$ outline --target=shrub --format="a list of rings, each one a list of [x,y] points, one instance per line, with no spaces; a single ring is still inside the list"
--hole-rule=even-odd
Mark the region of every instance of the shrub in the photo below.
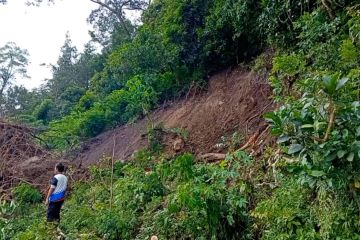
[[[150,109],[154,106],[157,101],[157,95],[153,88],[144,82],[142,76],[135,76],[128,81],[126,85],[128,93],[126,112],[128,119],[135,118],[140,116],[149,114]]]
[[[42,196],[40,192],[37,189],[30,185],[25,183],[22,183],[20,184],[12,190],[12,194],[13,193],[16,200],[22,204],[31,204],[38,203],[42,201]]]
[[[74,109],[76,111],[84,112],[88,110],[93,107],[95,102],[96,102],[97,98],[94,92],[88,91],[79,99],[79,100],[76,105]]]
[[[80,134],[80,136],[89,137],[93,137],[97,135],[102,132],[105,128],[107,124],[107,120],[106,120],[104,111],[100,108],[100,104],[96,106],[90,110],[84,113],[80,119],[79,128],[78,130]]]
[[[128,97],[129,93],[127,91],[122,89],[123,90],[116,90],[114,91],[105,98],[102,104],[102,108],[104,109],[105,113],[104,117],[107,121],[107,123],[110,127],[116,125],[126,123],[129,119],[126,118],[126,113],[125,115],[126,108],[128,104]]]
[[[53,106],[53,101],[50,99],[45,99],[41,104],[36,107],[33,113],[34,117],[38,120],[44,121],[42,122],[44,123],[48,123],[50,119],[50,115],[49,114]]]
[[[353,68],[357,66],[359,62],[358,59],[360,55],[358,50],[355,46],[350,39],[344,39],[340,48],[340,52],[342,64],[348,69]]]

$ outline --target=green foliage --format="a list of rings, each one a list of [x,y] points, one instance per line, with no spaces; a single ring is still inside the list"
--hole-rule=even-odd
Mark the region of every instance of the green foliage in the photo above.
[[[148,114],[150,109],[154,104],[157,100],[156,98],[156,94],[152,88],[151,86],[147,86],[142,80],[140,76],[136,76],[132,78],[127,82],[126,87],[128,91],[128,104],[126,108],[126,111],[132,116],[140,116],[143,114]]]
[[[260,220],[258,227],[265,228],[262,239],[334,239],[357,239],[360,237],[358,229],[358,223],[353,216],[358,215],[358,210],[355,203],[346,198],[346,192],[339,192],[335,194],[324,188],[324,184],[319,184],[319,190],[317,194],[304,187],[293,179],[284,179],[282,186],[274,192],[270,199],[260,202],[252,213],[254,217]]]
[[[296,40],[297,33],[294,29],[293,23],[301,16],[307,12],[311,12],[316,6],[315,2],[306,0],[296,1],[281,1],[263,0],[259,2],[262,10],[259,17],[257,22],[258,26],[261,30],[261,32],[270,44],[280,48],[285,48],[293,45]]]
[[[236,150],[243,141],[244,140],[244,136],[240,133],[236,131],[230,135],[221,137],[221,142],[215,146],[221,149],[225,148],[230,152],[232,152]]]
[[[277,75],[282,78],[288,78],[293,77],[300,73],[304,71],[305,67],[305,64],[303,59],[299,56],[295,54],[290,54],[292,55],[284,55],[278,56],[274,58],[273,63],[272,73]]]
[[[344,64],[344,67],[350,68],[357,65],[358,63],[359,54],[358,50],[349,38],[345,40],[344,39],[340,48],[340,52],[342,64]]]
[[[305,68],[305,59],[300,55],[294,54],[285,54],[274,57],[273,62],[273,67],[271,72],[272,74],[269,79],[270,83],[273,88],[273,91],[275,100],[279,100],[283,95],[288,95],[292,89],[294,83],[299,75],[304,72]]]
[[[104,99],[103,103],[96,105],[96,107],[104,109],[105,119],[106,119],[109,126],[114,126],[113,125],[125,123],[130,119],[136,117],[129,114],[126,114],[126,109],[128,105],[128,99],[129,93],[126,91],[122,89],[123,90],[118,90],[114,91],[110,94]]]
[[[50,99],[46,99],[42,101],[40,105],[37,106],[34,110],[33,114],[36,119],[36,120],[40,120],[44,122],[42,123],[48,123],[48,122],[50,118],[50,111],[52,110],[53,106],[53,101]]]
[[[40,192],[37,189],[30,185],[28,184],[22,183],[16,187],[12,190],[13,195],[14,193],[15,200],[22,204],[30,204],[37,203],[41,202],[42,198],[42,196]]]
[[[148,139],[149,149],[154,152],[160,152],[160,149],[161,151],[163,147],[162,144],[162,136],[163,126],[151,126],[153,125],[149,126],[147,131]]]
[[[284,185],[280,188],[276,190],[269,200],[265,200],[258,204],[252,215],[256,218],[260,219],[260,222],[266,230],[264,232],[262,239],[319,239],[319,237],[315,230],[316,223],[312,217],[310,219],[308,205],[310,201],[309,197],[308,190],[303,188],[301,185],[292,180],[285,180]]]
[[[105,129],[106,125],[106,120],[104,117],[104,113],[101,109],[97,108],[93,108],[85,113],[80,120],[79,129],[78,129],[80,132],[80,136],[89,137],[93,137],[97,135],[103,131]]]
[[[87,91],[79,100],[76,105],[74,109],[76,111],[84,112],[88,110],[93,107],[97,99],[95,92]]]
[[[295,154],[298,158],[296,167],[292,170],[304,175],[304,181],[313,186],[317,178],[323,178],[325,174],[329,180],[329,185],[332,185],[345,187],[344,177],[351,179],[355,177],[358,170],[357,159],[358,144],[356,128],[359,120],[357,116],[358,88],[358,83],[346,76],[342,76],[340,72],[327,75],[319,74],[315,72],[313,75],[307,74],[307,78],[302,78],[298,83],[298,88],[302,96],[298,99],[287,99],[286,105],[282,107],[274,114],[268,114],[267,117],[272,123],[274,127],[272,131],[280,136],[279,142],[285,145],[289,155]]]
[[[108,128],[146,115],[157,104],[173,97],[181,95],[189,88],[191,83],[199,84],[207,74],[251,58],[260,52],[266,44],[266,36],[274,36],[270,42],[285,42],[289,44],[296,41],[294,27],[300,31],[304,25],[312,25],[311,19],[305,17],[300,21],[302,13],[313,9],[315,5],[304,0],[297,4],[291,1],[286,4],[270,1],[244,1],[221,0],[205,1],[201,0],[187,1],[158,0],[151,3],[142,16],[143,24],[136,31],[126,19],[121,19],[109,9],[103,6],[92,12],[89,21],[95,25],[94,40],[104,43],[107,47],[102,54],[96,55],[89,43],[84,53],[78,54],[68,35],[61,51],[61,55],[54,69],[54,77],[47,85],[55,97],[53,114],[48,120],[68,115],[61,120],[56,122],[64,122],[62,131],[80,137],[93,136]],[[297,69],[287,69],[301,72],[304,62],[293,62],[298,55],[290,55],[282,63]],[[91,90],[83,97],[72,91],[73,87]],[[120,89],[126,91],[121,101],[112,99]],[[77,122],[74,126],[81,126],[81,129],[75,130],[67,123],[69,116]],[[112,42],[118,35],[124,36],[124,40]],[[94,126],[86,126],[92,119],[96,119]],[[296,74],[296,72],[279,73],[287,76]],[[294,20],[299,20],[298,26],[291,26]],[[77,97],[72,105],[67,99]],[[121,102],[119,108],[115,108],[114,102]],[[58,131],[50,126],[50,132]],[[108,47],[109,41],[114,45]],[[110,4],[119,4],[118,1]]]
[[[302,53],[307,56],[308,62],[312,63],[312,68],[323,69],[334,69],[338,64],[339,46],[341,45],[342,37],[344,30],[340,25],[347,23],[343,13],[338,17],[334,19],[329,19],[325,11],[318,9],[310,13],[306,13],[299,18],[294,24],[294,26],[299,32],[297,45]]]
[[[2,100],[8,87],[12,85],[14,80],[18,77],[27,77],[26,73],[28,72],[26,68],[29,62],[29,55],[28,51],[19,47],[13,42],[7,42],[4,46],[0,47],[0,99]]]
[[[185,154],[173,159],[167,160],[158,155],[153,155],[149,152],[143,151],[136,156],[133,162],[125,164],[118,163],[115,165],[114,194],[112,208],[109,208],[110,200],[109,188],[111,172],[109,168],[92,168],[92,178],[86,183],[80,183],[76,184],[70,198],[66,201],[60,226],[63,232],[71,239],[95,239],[99,238],[114,239],[145,239],[154,234],[166,239],[180,239],[185,236],[192,239],[251,239],[251,233],[245,229],[249,223],[249,217],[247,213],[248,199],[247,184],[240,178],[238,171],[241,165],[234,160],[228,160],[221,164],[209,165],[201,163],[196,163],[195,158],[190,154]],[[44,210],[32,208],[28,210],[37,215],[29,226],[21,225],[30,219],[21,215],[10,215],[8,226],[2,230],[10,237],[33,237],[38,231],[40,240],[49,238],[41,238],[44,231],[50,234],[52,230],[44,226],[40,220]],[[23,231],[18,233],[11,231],[9,227]],[[239,228],[244,230],[238,232]]]
[[[86,138],[95,136],[100,133],[105,129],[114,125],[126,123],[126,122],[148,114],[157,101],[156,95],[152,88],[144,83],[140,77],[136,76],[126,85],[126,89],[116,90],[114,91],[99,102],[94,103],[92,107],[85,111],[84,107],[79,104],[71,114],[58,121],[51,122],[49,131],[43,134],[45,139],[50,142],[53,147],[63,150],[78,144],[80,138]],[[91,99],[91,95],[89,92],[82,100],[85,105]]]
[[[358,45],[360,42],[360,36],[359,32],[360,28],[360,15],[358,9],[359,11],[359,4],[354,4],[354,5],[348,8],[348,15],[351,16],[351,17],[348,22],[349,31],[349,35],[352,41]]]
[[[186,130],[182,128],[172,128],[171,127],[170,132],[174,133],[185,140],[188,139],[189,135],[189,132]]]
[[[261,43],[258,30],[255,26],[256,24],[256,20],[260,13],[258,3],[249,1],[216,0],[209,4],[210,6],[208,13],[205,19],[205,27],[202,32],[202,36],[204,43],[204,49],[206,68],[216,70],[220,67],[225,67],[230,64],[235,62],[237,63],[258,53]]]
[[[357,58],[359,50],[352,37],[350,28],[356,20],[354,15],[339,11],[333,19],[329,19],[329,11],[325,12],[319,9],[310,13],[306,13],[294,23],[295,29],[299,30],[298,36],[299,40],[295,47],[291,49],[293,56],[303,56],[305,64],[299,64],[287,54],[279,56],[285,61],[279,61],[279,57],[275,58],[271,78],[274,89],[275,97],[282,105],[279,109],[264,116],[272,126],[272,131],[278,138],[279,149],[282,153],[277,166],[281,168],[282,180],[279,187],[269,199],[261,201],[252,213],[255,218],[260,220],[257,228],[265,228],[262,234],[262,239],[359,239],[358,221],[354,220],[359,213],[358,205],[359,171],[359,148],[357,127],[359,123],[358,105],[359,97],[358,71],[359,65]],[[295,78],[294,86],[295,90],[284,97],[279,95],[286,86],[283,79]]]

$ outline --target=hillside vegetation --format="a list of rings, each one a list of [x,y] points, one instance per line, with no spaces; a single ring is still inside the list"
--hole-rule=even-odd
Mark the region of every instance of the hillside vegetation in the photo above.
[[[258,76],[267,78],[272,88],[275,110],[263,115],[277,141],[258,156],[239,150],[239,142],[244,141],[235,133],[223,143],[227,156],[217,161],[208,162],[192,153],[180,152],[169,156],[158,137],[156,124],[150,124],[147,135],[150,143],[147,149],[139,150],[129,162],[116,161],[114,166],[111,157],[99,158],[100,166],[91,166],[89,179],[75,183],[64,207],[60,228],[62,233],[44,222],[44,207],[40,191],[25,182],[12,190],[13,200],[0,200],[0,238],[5,239],[54,239],[63,234],[69,239],[148,239],[154,234],[160,239],[360,239],[360,35],[360,4],[356,1],[338,0],[262,1],[233,0],[156,0],[142,7],[142,24],[136,26],[129,20],[118,22],[101,8],[91,14],[88,20],[94,24],[93,40],[101,43],[104,47],[102,53],[95,53],[90,45],[79,55],[68,37],[52,77],[43,88],[20,94],[28,98],[15,108],[8,104],[5,112],[8,119],[43,128],[40,138],[53,151],[67,151],[77,149],[81,142],[106,130],[145,117],[152,123],[150,112],[164,102],[186,96],[189,91],[206,86],[209,76],[230,66],[249,65]],[[184,138],[186,134],[178,128],[174,133]],[[11,100],[13,88],[4,98]]]

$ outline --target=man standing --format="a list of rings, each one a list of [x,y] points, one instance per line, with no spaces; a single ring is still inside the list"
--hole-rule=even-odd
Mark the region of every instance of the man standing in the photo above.
[[[61,163],[59,163],[55,165],[55,176],[51,179],[50,183],[50,187],[46,198],[46,205],[48,205],[47,216],[47,221],[50,222],[60,222],[60,211],[65,198],[65,195],[67,187],[68,180],[66,176],[63,174],[65,169],[65,166]]]

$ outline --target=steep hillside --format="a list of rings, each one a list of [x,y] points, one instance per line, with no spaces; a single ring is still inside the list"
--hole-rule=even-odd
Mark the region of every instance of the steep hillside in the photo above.
[[[271,90],[266,80],[247,70],[238,68],[234,70],[229,69],[214,75],[209,82],[208,89],[189,92],[184,99],[172,103],[157,110],[151,114],[151,119],[158,124],[162,123],[166,129],[180,128],[189,134],[189,138],[185,139],[186,149],[196,154],[212,152],[220,152],[225,150],[215,146],[221,142],[221,137],[236,132],[241,133],[246,139],[256,133],[264,124],[262,114],[272,109],[273,105],[270,98]],[[142,120],[108,131],[89,141],[84,145],[76,161],[85,165],[87,165],[98,162],[104,154],[111,157],[115,140],[115,148],[114,155],[116,159],[127,160],[135,151],[147,146],[148,142],[146,137],[147,129],[149,123],[147,119]],[[167,138],[165,144],[171,146],[172,142],[175,138]]]
[[[207,89],[193,89],[181,100],[163,106],[153,112],[150,117],[157,125],[161,124],[166,129],[177,129],[189,137],[182,137],[185,146],[179,151],[188,151],[196,154],[226,152],[228,148],[216,146],[222,142],[222,137],[238,132],[244,139],[240,142],[238,147],[257,132],[264,127],[263,113],[272,109],[273,105],[270,98],[271,90],[265,79],[260,78],[250,71],[239,68],[233,70],[226,70],[215,75],[211,78]],[[0,126],[1,131],[0,140],[1,166],[0,173],[2,189],[6,189],[20,182],[28,182],[40,189],[45,190],[48,180],[51,176],[55,162],[62,161],[69,162],[54,154],[43,149],[36,144],[34,129],[2,122]],[[149,125],[148,118],[137,121],[108,131],[90,140],[84,144],[72,164],[85,167],[99,162],[103,156],[112,156],[113,148],[115,142],[114,155],[115,159],[126,160],[130,158],[135,151],[148,147],[147,133]],[[173,153],[173,145],[180,137],[175,134],[169,134],[162,140],[168,152]],[[271,140],[266,132],[265,141]],[[260,144],[264,146],[266,142]]]

